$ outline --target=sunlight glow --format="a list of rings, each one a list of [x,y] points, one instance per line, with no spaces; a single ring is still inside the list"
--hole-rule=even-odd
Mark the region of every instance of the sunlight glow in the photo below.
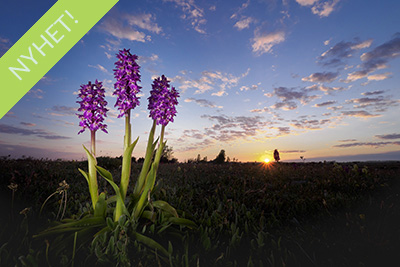
[[[265,163],[269,163],[270,161],[270,159],[266,158],[264,160]]]

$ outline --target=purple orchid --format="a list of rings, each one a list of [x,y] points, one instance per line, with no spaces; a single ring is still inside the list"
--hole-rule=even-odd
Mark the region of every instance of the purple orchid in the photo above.
[[[94,84],[90,83],[81,85],[78,96],[81,100],[76,102],[80,104],[78,111],[84,114],[77,114],[81,120],[79,124],[82,128],[78,133],[79,134],[85,131],[87,127],[92,133],[100,129],[106,133],[108,133],[106,129],[107,125],[103,123],[106,116],[108,109],[104,107],[108,104],[105,100],[105,91],[102,86],[102,82],[96,80]]]
[[[169,89],[170,87],[169,82],[163,74],[162,77],[154,79],[152,86],[151,95],[148,99],[149,101],[148,108],[150,111],[150,117],[156,121],[157,125],[162,124],[160,125],[166,126],[170,122],[174,122],[173,118],[177,112],[175,107],[178,103],[177,98],[179,97],[179,93],[172,86],[170,91]]]
[[[139,99],[137,95],[140,91],[141,87],[137,83],[141,81],[140,78],[141,76],[139,71],[140,67],[137,63],[138,56],[130,53],[129,49],[119,50],[119,52],[117,55],[118,60],[115,64],[114,75],[117,81],[114,85],[115,90],[113,94],[117,96],[117,100],[115,105],[120,112],[118,119],[128,112],[128,110],[133,109],[140,104]]]

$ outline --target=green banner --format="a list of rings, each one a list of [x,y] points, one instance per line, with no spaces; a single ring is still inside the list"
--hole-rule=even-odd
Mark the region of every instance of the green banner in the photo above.
[[[28,32],[21,37],[16,44],[11,47],[0,59],[0,119],[49,71],[119,0],[59,0],[30,28]]]

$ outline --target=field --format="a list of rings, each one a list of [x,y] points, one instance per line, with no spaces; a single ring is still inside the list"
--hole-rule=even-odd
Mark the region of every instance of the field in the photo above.
[[[89,196],[86,182],[77,169],[87,167],[87,162],[37,160],[28,158],[15,160],[4,158],[0,160],[0,193],[2,210],[0,236],[0,266],[51,266],[72,265],[76,266],[92,264],[99,266],[125,265],[138,266],[366,266],[389,266],[396,260],[400,245],[400,162],[310,163],[228,163],[222,164],[200,163],[161,164],[157,175],[158,184],[152,197],[166,201],[176,208],[180,216],[191,219],[199,226],[196,230],[176,227],[160,234],[152,227],[142,230],[173,252],[168,259],[130,238],[124,239],[129,249],[129,255],[121,255],[116,248],[109,252],[106,243],[100,252],[87,244],[56,254],[51,253],[51,248],[56,244],[51,240],[40,240],[31,237],[47,228],[52,221],[62,218],[76,218],[89,211]],[[120,160],[112,158],[98,158],[98,165],[110,170],[117,178],[120,171]],[[60,185],[64,179],[70,187],[54,195],[47,201],[39,217],[39,212],[44,202]],[[105,181],[99,178],[99,190],[111,193],[111,189]],[[132,167],[132,177],[136,177],[140,170],[140,164],[134,163]],[[17,184],[18,188],[12,187],[11,183]]]

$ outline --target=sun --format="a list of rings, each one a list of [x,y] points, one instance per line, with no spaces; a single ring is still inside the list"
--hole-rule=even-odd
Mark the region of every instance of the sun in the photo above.
[[[266,158],[264,159],[264,163],[269,163],[270,161],[270,159]]]

